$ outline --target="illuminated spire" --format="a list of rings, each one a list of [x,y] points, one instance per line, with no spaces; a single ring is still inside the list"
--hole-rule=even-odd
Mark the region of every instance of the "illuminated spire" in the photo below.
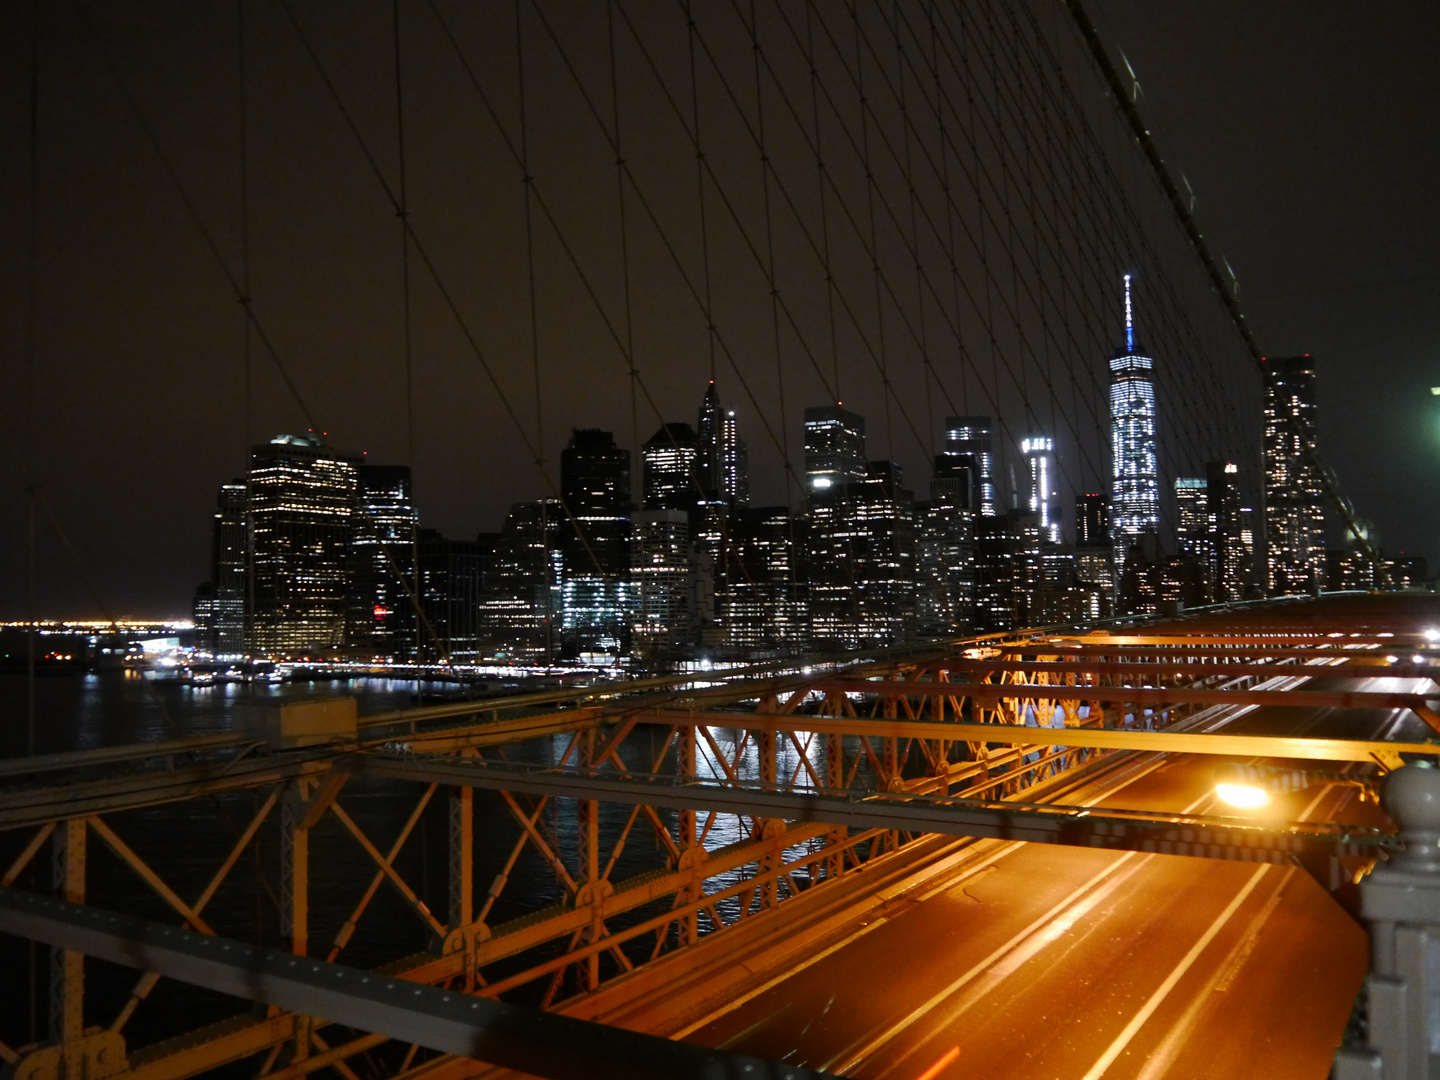
[[[1124,277],[1125,293],[1125,317],[1126,349],[1127,353],[1133,355],[1135,350],[1131,293],[1131,275],[1127,273]]]

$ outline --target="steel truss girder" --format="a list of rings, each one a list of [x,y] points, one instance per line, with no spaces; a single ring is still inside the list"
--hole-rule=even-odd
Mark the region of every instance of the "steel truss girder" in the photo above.
[[[1155,705],[1192,704],[1239,706],[1255,705],[1310,708],[1398,708],[1428,711],[1424,694],[1359,691],[1260,690],[1229,690],[1188,687],[1073,686],[1032,683],[958,683],[853,679],[827,679],[814,682],[814,690],[878,695],[884,697],[947,695],[994,702],[998,700],[1076,698],[1080,700]]]
[[[638,715],[653,723],[680,727],[693,726],[754,730],[815,732],[847,736],[1010,744],[1018,746],[1066,746],[1164,753],[1194,753],[1232,757],[1377,762],[1389,769],[1402,765],[1401,754],[1430,755],[1440,753],[1440,744],[1185,732],[1153,731],[1091,727],[1065,728],[1032,727],[1013,724],[982,724],[942,721],[839,717],[803,714],[748,713],[724,711],[689,712],[656,709]],[[965,684],[956,685],[955,698],[964,698]],[[1052,692],[1077,688],[1051,687]]]
[[[1332,657],[1348,661],[1334,665],[1283,664],[1224,658],[1222,662],[1165,662],[1161,653],[1147,652],[1129,661],[1118,660],[1113,653],[1093,661],[1077,659],[1055,660],[964,659],[943,661],[925,666],[924,670],[975,673],[1023,672],[1065,676],[1104,675],[1126,677],[1157,675],[1170,675],[1196,679],[1220,677],[1372,678],[1378,676],[1408,678],[1429,678],[1440,676],[1440,671],[1427,665],[1388,664],[1378,655],[1365,664],[1343,656]],[[1047,650],[1034,650],[1049,655]]]
[[[127,966],[136,967],[246,1000],[273,1005],[302,1014],[323,1015],[348,1026],[555,1080],[608,1077],[617,1080],[726,1080],[739,1076],[762,1080],[822,1080],[832,1074],[706,1048],[552,1013],[545,1013],[184,930],[12,889],[0,891],[0,930]]]
[[[679,809],[698,808],[765,818],[979,838],[992,838],[1097,848],[1288,864],[1301,854],[1321,857],[1373,855],[1398,846],[1392,835],[1367,829],[1271,828],[1208,820],[1176,820],[1180,815],[1102,815],[1081,807],[980,802],[908,793],[775,790],[754,784],[680,783],[666,777],[622,777],[581,770],[531,769],[454,759],[415,759],[367,755],[346,760],[357,774]]]

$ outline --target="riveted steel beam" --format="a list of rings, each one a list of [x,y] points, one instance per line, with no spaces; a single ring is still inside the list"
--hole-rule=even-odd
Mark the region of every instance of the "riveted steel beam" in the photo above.
[[[1236,820],[1129,811],[1098,814],[1086,807],[982,801],[902,792],[853,792],[775,789],[755,783],[683,781],[656,775],[619,775],[591,770],[529,767],[452,758],[441,759],[366,755],[348,764],[357,774],[471,786],[486,789],[655,806],[681,810],[692,807],[748,816],[892,830],[1253,861],[1288,863],[1296,856],[1375,855],[1396,845],[1390,834],[1358,826],[1303,825],[1262,827]]]
[[[348,1026],[555,1080],[586,1078],[625,1080],[729,1080],[738,1076],[763,1080],[819,1080],[832,1074],[702,1047],[556,1014],[542,1012],[171,927],[12,889],[0,890],[0,930],[130,967],[137,967],[226,994],[336,1021]]]

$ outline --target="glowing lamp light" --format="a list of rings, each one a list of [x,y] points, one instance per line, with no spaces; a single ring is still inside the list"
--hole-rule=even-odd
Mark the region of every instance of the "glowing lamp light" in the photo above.
[[[1241,809],[1251,810],[1263,807],[1269,803],[1269,795],[1262,788],[1248,784],[1220,783],[1215,788],[1216,795],[1224,802],[1231,806]]]
[[[1424,636],[1428,641],[1433,642],[1440,641],[1440,630],[1433,628],[1429,628],[1424,631]]]
[[[818,489],[830,488],[831,484],[831,480],[826,477],[816,477],[813,482],[813,486]]]

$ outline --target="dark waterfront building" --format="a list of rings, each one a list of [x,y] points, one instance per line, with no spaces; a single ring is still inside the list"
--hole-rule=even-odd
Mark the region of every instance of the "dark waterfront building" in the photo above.
[[[950,464],[944,456],[936,457],[936,475],[930,482],[930,500],[916,504],[915,523],[917,580],[916,633],[922,639],[966,634],[973,624],[975,597],[975,517],[970,500],[975,496],[968,465]]]
[[[561,585],[563,574],[561,546],[562,529],[569,528],[558,500],[542,499],[513,504],[502,530],[494,539],[493,583],[480,601],[479,631],[482,653],[512,655],[541,659],[554,655],[559,645],[556,631],[562,606]]]
[[[1156,443],[1156,403],[1153,378],[1153,359],[1140,354],[1136,343],[1130,287],[1131,276],[1125,277],[1125,344],[1108,363],[1111,374],[1110,402],[1113,479],[1111,506],[1111,521],[1117,558],[1124,559],[1137,537],[1159,531],[1159,488]]]
[[[913,639],[916,583],[915,513],[913,492],[904,486],[902,470],[897,463],[886,461],[869,462],[866,477],[846,485],[847,519],[845,531],[848,535],[853,590],[850,620],[842,636],[856,648],[902,644]]]
[[[974,632],[987,633],[1008,630],[1019,624],[1022,611],[1017,575],[1022,559],[1023,538],[1012,515],[982,516],[975,521],[975,587]]]
[[[1077,496],[1075,512],[1075,570],[1078,586],[1085,594],[1082,602],[1084,617],[1092,619],[1108,618],[1113,612],[1115,581],[1115,559],[1109,515],[1109,500],[1103,493],[1090,492]]]
[[[436,530],[420,531],[416,546],[420,603],[423,614],[416,653],[419,659],[426,662],[445,661],[457,664],[474,663],[478,656],[480,601],[487,584],[487,571],[493,572],[493,549],[479,541],[448,540]]]
[[[631,484],[629,451],[616,445],[612,433],[596,429],[576,429],[561,456],[561,492],[568,515],[561,534],[564,574],[562,589],[562,618],[566,655],[601,652],[611,654],[622,652],[628,643],[629,569],[631,538]]]
[[[795,652],[805,647],[809,639],[809,615],[803,576],[804,528],[785,506],[746,507],[737,511],[730,522],[731,569],[726,582],[723,604],[727,644],[733,649],[771,652]]]
[[[1247,535],[1244,510],[1241,504],[1238,464],[1228,462],[1209,462],[1207,466],[1207,510],[1212,530],[1212,573],[1215,602],[1232,602],[1244,599],[1251,590],[1254,564],[1254,553]]]
[[[253,608],[249,616],[250,651],[266,655],[298,655],[340,647],[345,631],[349,577],[348,555],[354,527],[359,463],[358,457],[333,451],[315,435],[281,436],[254,448],[247,483],[247,512],[253,531]]]
[[[668,509],[693,513],[701,500],[703,491],[699,465],[700,457],[699,441],[695,430],[687,423],[665,423],[642,447],[643,485],[642,510]]]
[[[1179,549],[1182,553],[1208,560],[1212,554],[1213,544],[1213,527],[1209,506],[1208,480],[1204,478],[1179,477],[1174,481],[1177,512],[1176,527],[1176,539]]]
[[[1266,590],[1269,595],[1303,594],[1319,589],[1324,579],[1325,560],[1322,482],[1313,457],[1315,442],[1315,374],[1309,356],[1267,359],[1263,360],[1265,389],[1264,415]]]
[[[706,498],[732,505],[747,505],[749,498],[748,457],[745,444],[739,433],[734,411],[723,409],[713,379],[708,387],[700,408],[697,426],[700,480]]]
[[[216,657],[241,657],[245,652],[247,596],[248,547],[246,517],[247,488],[243,479],[236,479],[220,486],[212,530],[211,588],[208,635],[205,648]]]
[[[568,513],[562,535],[562,548],[567,576],[601,576],[610,579],[623,575],[628,568],[631,501],[630,451],[616,445],[613,433],[596,429],[575,429],[561,456],[561,495]]]
[[[867,474],[865,452],[865,422],[863,417],[838,406],[807,407],[804,416],[805,440],[805,489],[808,496],[836,492],[847,483],[865,478]]]
[[[1056,470],[1053,438],[1039,434],[1022,439],[1020,446],[1026,465],[1027,475],[1026,497],[1024,507],[1028,512],[1038,515],[1042,542],[1048,544],[1060,544],[1062,539],[1061,534],[1063,519],[1056,483]]]
[[[959,466],[968,471],[972,486],[968,507],[975,515],[992,517],[1003,512],[994,480],[995,468],[993,453],[992,417],[973,415],[947,418],[944,456],[952,467]],[[937,462],[937,476],[941,472]]]
[[[691,602],[692,574],[689,515],[681,509],[646,509],[634,513],[630,565],[633,604],[632,639],[636,651],[644,655],[668,652],[688,645],[693,635]]]
[[[349,558],[350,583],[346,643],[359,654],[403,660],[416,659],[420,636],[414,600],[415,548],[418,517],[413,503],[410,467],[364,464],[359,466],[357,502]]]

